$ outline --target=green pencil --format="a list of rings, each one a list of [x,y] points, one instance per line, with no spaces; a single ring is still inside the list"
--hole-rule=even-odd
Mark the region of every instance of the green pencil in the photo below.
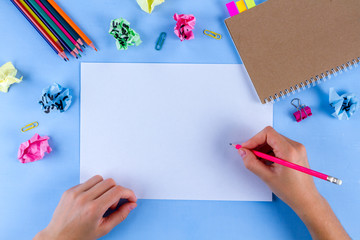
[[[40,0],[40,1],[46,8],[57,20],[57,21],[61,23],[61,24],[67,31],[78,43],[84,47],[85,47],[80,37],[75,31],[64,19],[51,5],[47,0]]]
[[[28,3],[31,4],[34,8],[43,18],[51,27],[61,38],[76,54],[80,54],[79,53],[76,47],[70,40],[55,23],[45,12],[36,2],[35,0],[24,0]]]

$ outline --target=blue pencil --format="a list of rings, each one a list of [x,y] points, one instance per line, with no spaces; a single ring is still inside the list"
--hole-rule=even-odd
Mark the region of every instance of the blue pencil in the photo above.
[[[79,58],[76,55],[70,48],[57,33],[48,23],[38,12],[32,5],[33,4],[30,4],[28,0],[24,0],[24,1],[32,10],[46,26],[55,36],[60,42],[68,52],[76,58]]]
[[[54,51],[54,52],[66,61],[67,61],[67,57],[66,59],[63,55],[65,53],[58,52],[58,51],[51,43],[47,38],[47,37],[43,35],[43,34],[40,30],[29,17],[28,14],[30,13],[25,13],[25,8],[22,6],[17,4],[21,4],[13,0],[10,1],[14,4],[14,5],[22,14],[28,21],[36,30],[50,46]]]

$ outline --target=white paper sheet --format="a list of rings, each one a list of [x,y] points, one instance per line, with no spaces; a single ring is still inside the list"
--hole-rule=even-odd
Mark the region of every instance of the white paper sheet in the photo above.
[[[229,146],[229,142],[238,143],[244,142],[273,121],[273,105],[262,105],[259,100],[243,66],[232,64],[161,64],[81,63],[81,140],[80,181],[82,182],[99,173],[105,178],[114,178],[117,183],[134,190],[138,198],[147,199],[212,200],[257,201],[272,201],[272,193],[263,182],[245,168],[241,159],[234,148]]]

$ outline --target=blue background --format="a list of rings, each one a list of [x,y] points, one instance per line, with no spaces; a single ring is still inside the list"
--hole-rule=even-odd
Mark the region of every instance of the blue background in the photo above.
[[[141,11],[135,0],[76,0],[63,0],[58,3],[88,35],[98,48],[99,53],[87,47],[81,59],[64,62],[57,56],[9,1],[0,1],[0,65],[11,60],[24,76],[24,82],[12,86],[8,94],[0,93],[0,239],[29,239],[48,224],[59,199],[65,190],[79,183],[79,126],[80,62],[165,62],[188,63],[242,63],[225,27],[224,20],[228,15],[225,5],[228,0],[195,1],[191,0],[173,1],[169,0],[157,7],[151,15]],[[103,239],[311,239],[304,224],[286,204],[274,196],[274,201],[269,203],[253,202],[177,201],[140,200],[137,209],[121,224]],[[307,148],[309,160],[312,168],[343,179],[344,183],[341,187],[315,179],[319,191],[326,197],[348,232],[355,240],[360,238],[359,218],[360,150],[360,112],[347,121],[340,121],[331,116],[331,109],[328,104],[328,89],[334,86],[340,93],[353,92],[360,95],[360,67],[296,95],[312,108],[313,116],[297,124],[292,117],[293,108],[289,98],[274,105],[274,126],[279,132],[304,144]],[[67,112],[46,114],[42,112],[38,103],[42,89],[54,82],[73,89],[74,103]],[[22,165],[17,159],[17,151],[20,144],[30,138],[36,132],[42,135],[49,135],[53,152],[40,161]],[[141,36],[143,43],[126,51],[116,51],[114,39],[108,33],[110,20],[121,17],[126,18]],[[195,40],[181,42],[173,33],[175,21],[171,18],[175,12],[196,15]],[[168,34],[164,47],[161,51],[154,51],[155,42],[162,30]],[[218,41],[201,34],[205,28],[222,34],[224,39]],[[20,133],[20,128],[33,121],[41,123],[37,129],[24,133]],[[106,84],[106,79],[99,79],[99,83]]]

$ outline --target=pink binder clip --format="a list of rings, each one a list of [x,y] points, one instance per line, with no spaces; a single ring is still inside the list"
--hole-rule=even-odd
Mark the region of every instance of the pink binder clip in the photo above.
[[[292,114],[294,115],[294,116],[297,122],[299,122],[307,117],[312,115],[312,113],[310,107],[306,106],[301,104],[300,99],[296,98],[294,98],[291,102],[291,104],[298,110]],[[294,101],[297,101],[297,105],[294,104]]]

